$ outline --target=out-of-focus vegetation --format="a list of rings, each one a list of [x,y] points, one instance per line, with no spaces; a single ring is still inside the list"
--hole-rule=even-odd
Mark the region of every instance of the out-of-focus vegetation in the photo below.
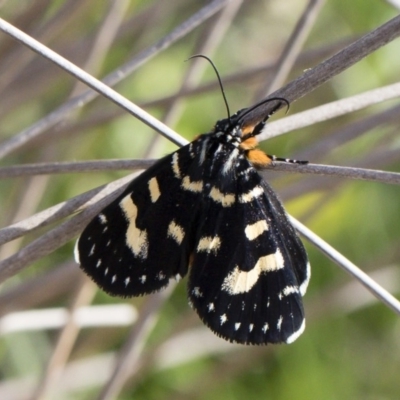
[[[333,399],[394,400],[399,398],[400,342],[400,325],[398,317],[328,259],[306,243],[312,267],[312,280],[304,300],[307,318],[306,332],[290,346],[247,347],[224,343],[208,331],[187,304],[185,281],[180,283],[162,307],[155,326],[144,343],[130,377],[116,399],[241,399],[308,400]],[[252,105],[256,91],[274,76],[272,68],[308,2],[295,0],[256,0],[243,3],[221,37],[212,30],[219,23],[218,14],[144,64],[114,88],[138,105],[147,104],[146,110],[161,119],[189,140],[211,128],[226,112],[218,86],[182,98],[178,107],[169,97],[178,92],[191,62],[183,61],[200,50],[212,31],[211,46],[207,53],[217,65],[223,79],[231,111]],[[77,300],[85,284],[72,255],[73,240],[6,281],[0,290],[1,332],[0,345],[1,368],[0,399],[30,399],[44,373],[54,384],[49,399],[94,399],[108,381],[113,365],[111,355],[117,356],[133,326],[92,327],[77,330],[71,337],[71,352],[66,346],[46,374],[45,369],[54,352],[60,328],[6,332],[4,321],[9,312],[70,306],[76,301],[79,305],[128,303],[140,311],[151,301],[147,298],[124,300],[112,298],[99,291]],[[0,1],[0,16],[99,78],[115,70],[168,33],[206,4],[198,1],[57,1],[36,0],[28,2]],[[268,176],[290,212],[365,271],[372,275],[395,295],[400,293],[400,187],[378,183],[270,172]],[[41,136],[4,157],[1,166],[56,161],[77,161],[95,159],[159,157],[177,148],[104,98],[99,98],[84,107],[73,111]],[[86,88],[65,72],[0,32],[0,140],[4,142],[49,114]],[[320,163],[399,171],[400,158],[395,155],[399,147],[399,117],[357,131],[355,123],[377,116],[396,105],[396,101],[391,101],[275,138],[260,145],[270,154],[295,158],[305,150],[354,126],[345,138],[326,152],[306,155],[311,162],[315,156]],[[384,1],[332,0],[323,5],[286,81],[293,79],[369,31],[373,30],[398,14],[394,6]],[[1,227],[7,226],[90,189],[126,175],[127,171],[79,173],[0,180]],[[290,114],[398,81],[400,66],[400,41],[395,40],[292,105]],[[1,260],[6,258],[44,232],[40,230],[0,248]],[[202,60],[204,72],[193,78],[193,87],[217,81],[213,70]],[[260,73],[245,73],[263,65],[272,67]],[[55,365],[61,365],[61,376],[54,375]]]

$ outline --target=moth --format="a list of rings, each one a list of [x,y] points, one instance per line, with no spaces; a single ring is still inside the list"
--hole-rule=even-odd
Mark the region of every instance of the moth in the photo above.
[[[242,110],[217,122],[211,132],[201,135],[189,144],[161,159],[131,182],[122,194],[93,219],[84,230],[76,244],[75,255],[80,267],[107,293],[123,297],[140,296],[158,291],[167,286],[171,278],[179,279],[188,275],[188,294],[189,302],[206,326],[219,336],[229,341],[245,344],[290,343],[297,339],[305,329],[305,321],[302,299],[310,278],[310,266],[306,252],[278,197],[257,171],[279,159],[257,149],[257,137],[272,113],[256,124],[249,124],[246,117],[258,106]],[[285,99],[275,98],[279,103],[274,112]]]

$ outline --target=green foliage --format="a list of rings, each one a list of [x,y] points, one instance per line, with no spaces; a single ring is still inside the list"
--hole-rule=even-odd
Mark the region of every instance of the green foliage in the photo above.
[[[183,364],[165,368],[159,365],[156,352],[171,339],[200,327],[201,323],[187,305],[185,283],[181,282],[162,308],[159,320],[144,347],[137,370],[118,395],[117,399],[271,399],[275,400],[398,399],[399,345],[399,323],[394,313],[379,303],[350,307],[340,306],[341,289],[352,282],[357,287],[354,296],[364,289],[312,246],[307,244],[313,270],[309,293],[305,298],[307,330],[294,344],[253,348],[230,345],[228,349],[209,346],[211,339],[202,336],[176,352],[186,353],[196,347],[205,350]],[[399,186],[324,177],[272,173],[268,175],[293,214],[352,261],[370,274],[392,265],[398,270],[400,227]],[[159,157],[177,148],[162,137],[156,145],[157,136],[147,127],[106,100],[98,99],[64,119],[40,138],[5,157],[2,165],[95,159]],[[68,100],[76,83],[75,79],[2,34],[0,38],[0,74],[8,72],[0,101],[1,137],[3,141],[40,120]],[[223,78],[264,64],[273,66],[307,2],[275,1],[245,2],[215,53],[211,55]],[[68,9],[68,2],[56,1],[29,17],[30,2],[3,2],[0,7],[3,16],[65,56],[81,66],[85,65],[111,4],[89,0],[76,5],[77,9]],[[113,71],[155,42],[200,8],[205,2],[142,2],[131,3],[104,58],[99,59],[95,75],[101,77]],[[43,178],[15,178],[0,182],[1,223],[3,227],[124,175],[130,171],[71,173]],[[191,62],[182,62],[197,51],[197,45],[212,26],[202,26],[142,66],[116,86],[117,90],[135,103],[151,103],[145,110],[162,119],[171,104],[166,97],[176,93]],[[351,41],[393,18],[397,12],[386,2],[331,0],[323,7],[304,47],[304,51],[323,49],[344,39]],[[397,81],[400,61],[397,40],[371,55],[293,105],[291,114]],[[326,154],[314,153],[318,162],[352,166],[354,161],[367,168],[399,170],[398,158],[385,159],[385,155],[398,148],[398,121],[363,132],[329,149]],[[53,350],[57,335],[47,331],[31,332],[5,334],[0,342],[1,375],[5,381],[31,376],[37,382]],[[262,145],[269,154],[292,157],[329,137],[337,137],[349,124],[377,114],[393,105],[385,103],[276,138]],[[212,89],[182,99],[181,110],[171,126],[189,140],[211,128],[217,119],[227,117],[219,89],[217,85]],[[110,352],[118,354],[130,332],[126,327],[94,327],[80,332],[66,366]],[[28,299],[23,296],[30,286],[7,301],[0,296],[0,309],[4,312],[70,305],[79,282],[77,278],[72,285],[65,280],[55,281],[61,294],[42,300],[42,295],[51,290],[51,285],[45,284]],[[50,273],[72,259],[73,241],[35,262],[7,283],[3,292]],[[272,76],[252,73],[225,86],[232,112],[252,104],[254,93]],[[61,386],[57,399],[95,399],[106,380],[85,385],[85,373],[76,373],[71,380],[77,385]],[[43,234],[47,227],[3,248],[2,259]],[[320,56],[310,56],[301,62],[301,54],[291,73],[293,78],[322,61]],[[122,302],[99,292],[93,300],[96,305]],[[99,371],[85,370],[88,375],[110,376],[102,363]],[[203,82],[216,82],[216,77],[207,65]],[[127,302],[141,310],[146,299],[135,299]],[[58,14],[64,6],[75,17],[70,21],[67,14]],[[382,155],[377,161],[369,162],[377,153]],[[24,394],[34,393],[30,385]]]

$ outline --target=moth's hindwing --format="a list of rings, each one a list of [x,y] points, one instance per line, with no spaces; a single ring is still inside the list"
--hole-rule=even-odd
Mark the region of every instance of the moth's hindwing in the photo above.
[[[190,273],[188,289],[190,301],[205,324],[218,335],[228,340],[241,343],[262,344],[294,341],[304,330],[305,324],[302,300],[309,278],[309,267],[305,250],[276,195],[246,159],[240,157],[235,162],[235,179],[227,174],[213,172],[214,180],[209,186],[218,188],[221,197],[227,199],[231,196],[232,202],[223,204],[218,200],[210,199],[201,227],[198,231]]]

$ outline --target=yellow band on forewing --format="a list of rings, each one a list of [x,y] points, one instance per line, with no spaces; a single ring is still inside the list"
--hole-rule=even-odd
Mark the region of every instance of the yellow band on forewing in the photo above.
[[[182,226],[179,225],[173,221],[169,223],[168,229],[167,236],[170,237],[176,241],[176,243],[180,245],[182,242],[184,238],[185,234],[185,232]]]
[[[217,252],[221,245],[221,240],[219,236],[214,236],[216,237],[202,237],[199,242],[197,248],[197,252],[204,251],[210,253],[212,252],[217,253]]]
[[[150,195],[152,203],[155,203],[158,199],[159,198],[161,193],[160,192],[159,186],[156,177],[151,178],[148,183]]]
[[[247,203],[252,201],[259,196],[265,192],[261,186],[257,186],[250,190],[250,191],[239,196],[239,199],[240,203]]]
[[[176,178],[181,178],[181,174],[178,161],[178,154],[177,152],[173,154],[172,159],[172,169],[174,174]]]
[[[210,197],[216,202],[221,204],[224,207],[229,207],[233,204],[235,203],[235,195],[230,193],[224,194],[217,188],[213,187],[210,193]]]
[[[193,192],[197,192],[198,193],[202,192],[203,188],[203,182],[201,181],[190,181],[190,180],[189,176],[185,176],[182,181],[182,182],[181,186],[186,190]]]
[[[131,249],[135,256],[140,257],[138,258],[146,259],[148,254],[148,247],[149,245],[146,230],[141,231],[136,225],[137,212],[138,210],[130,195],[128,195],[122,199],[119,204],[123,212],[128,223],[128,228],[126,232],[125,238],[127,246]]]

